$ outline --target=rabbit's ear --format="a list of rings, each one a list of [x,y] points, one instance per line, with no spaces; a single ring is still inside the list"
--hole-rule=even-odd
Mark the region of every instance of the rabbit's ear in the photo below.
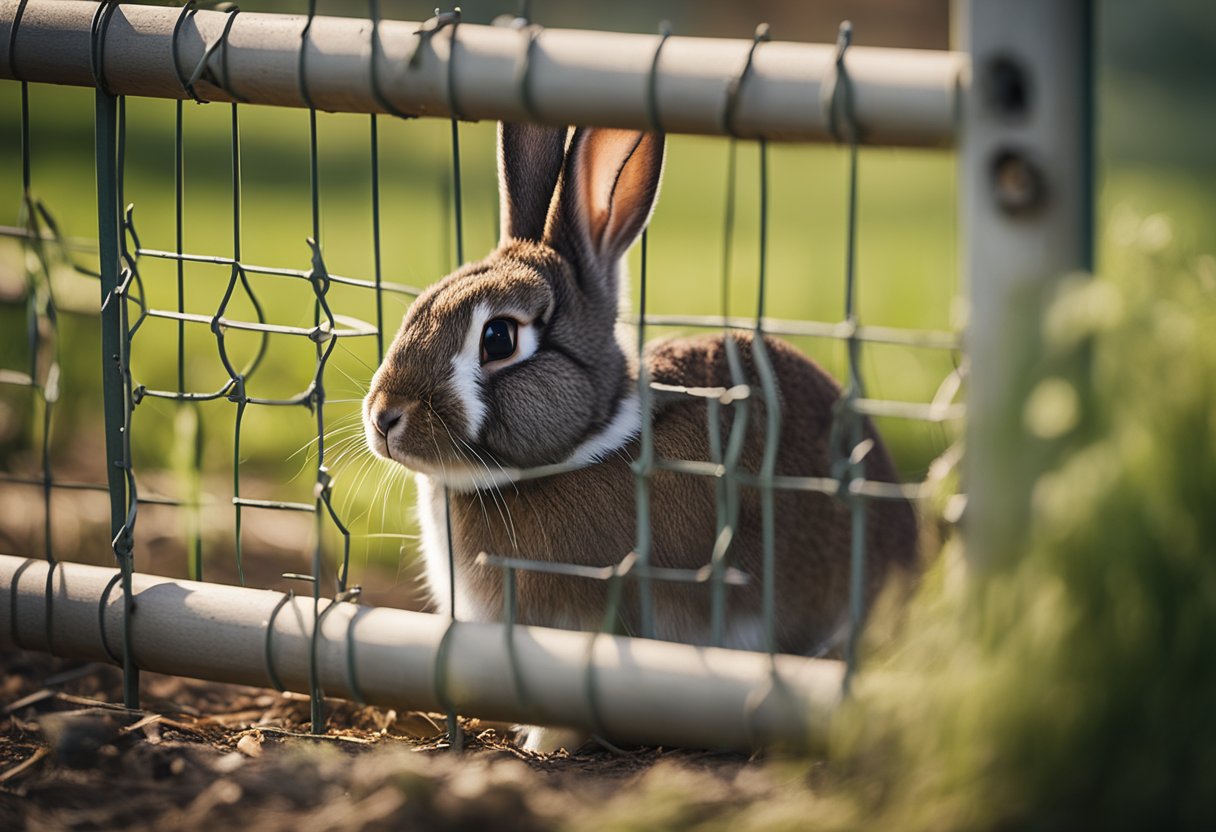
[[[612,268],[641,232],[648,221],[657,198],[663,167],[665,142],[663,134],[608,128],[578,128],[571,139],[556,205],[546,233],[546,242],[576,260],[585,275],[612,274]]]
[[[551,202],[562,167],[568,129],[524,124],[511,124],[500,122],[498,132],[498,168],[502,241],[512,238],[539,242],[543,236]]]

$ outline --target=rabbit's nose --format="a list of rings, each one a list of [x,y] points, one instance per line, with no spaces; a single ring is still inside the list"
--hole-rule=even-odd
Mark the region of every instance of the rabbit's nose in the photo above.
[[[402,408],[390,404],[380,406],[373,414],[373,423],[378,433],[382,436],[387,437],[388,433],[402,420],[404,413]]]

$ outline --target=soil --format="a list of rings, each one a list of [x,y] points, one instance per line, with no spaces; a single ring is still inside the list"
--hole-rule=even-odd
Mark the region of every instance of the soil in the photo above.
[[[512,726],[461,718],[461,752],[452,749],[443,715],[369,708],[338,700],[327,701],[324,732],[311,734],[309,699],[295,694],[141,672],[141,711],[122,709],[121,672],[113,666],[66,660],[32,652],[0,652],[0,829],[190,829],[238,828],[308,830],[350,829],[505,830],[690,828],[701,823],[727,823],[731,814],[784,796],[793,783],[806,789],[816,768],[800,762],[784,773],[752,761],[745,755],[665,748],[612,748],[592,742],[571,752],[537,755],[515,746]],[[108,518],[105,494],[56,494],[57,518],[71,517],[74,525],[56,522],[56,550],[67,560],[111,565],[113,555],[104,544]],[[307,525],[284,533],[282,512],[261,532],[256,514],[247,525],[247,583],[282,590],[292,585],[281,576],[311,566],[297,545],[274,546],[271,532],[296,543],[307,536]],[[41,496],[38,489],[0,482],[0,552],[41,552]],[[173,513],[141,509],[141,544],[135,553],[139,571],[185,578],[185,554]],[[416,609],[425,604],[414,580],[369,563],[358,577],[367,602]],[[208,581],[237,583],[231,552],[213,546],[206,565]],[[219,517],[215,534],[228,536]]]
[[[575,751],[540,755],[521,750],[511,741],[510,728],[462,718],[463,752],[452,751],[442,715],[384,710],[330,700],[325,733],[311,735],[306,696],[142,673],[143,710],[121,708],[121,672],[107,665],[83,664],[32,653],[0,653],[0,697],[6,704],[0,712],[0,829],[195,829],[234,826],[262,829],[564,829],[596,807],[610,805],[632,787],[651,788],[657,776],[665,781],[695,775],[699,801],[728,799],[741,772],[752,767],[743,755],[657,748],[611,749],[591,744]]]

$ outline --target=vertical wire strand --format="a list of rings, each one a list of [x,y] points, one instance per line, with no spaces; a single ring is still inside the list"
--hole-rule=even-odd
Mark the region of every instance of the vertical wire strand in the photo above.
[[[325,472],[323,393],[318,385],[313,391],[313,404],[317,427],[317,487],[314,491],[314,542],[311,573],[312,607],[313,626],[310,641],[309,677],[310,683],[310,733],[317,734],[323,731],[324,716],[323,697],[316,670],[316,647],[320,629],[320,598],[324,526],[322,514],[322,482]],[[317,113],[308,90],[306,67],[307,44],[316,9],[316,0],[308,0],[307,21],[302,31],[298,56],[298,83],[301,95],[308,107],[309,139],[308,152],[311,219],[311,239],[319,249],[321,244],[320,229],[320,215]],[[319,326],[321,318],[321,303],[319,297],[314,297],[313,310],[313,326]],[[323,345],[319,342],[315,345],[318,361],[317,377],[313,384],[318,384],[323,368],[321,361]]]
[[[107,362],[114,361],[114,367],[108,366],[110,401],[106,404],[111,412],[107,422],[109,454],[112,524],[115,528],[113,546],[119,565],[123,599],[122,657],[123,669],[124,704],[128,707],[139,707],[139,674],[134,655],[131,626],[134,610],[131,514],[135,504],[130,481],[129,409],[130,403],[128,381],[125,366],[127,327],[121,269],[121,238],[118,157],[117,146],[122,133],[120,100],[99,88],[99,175],[103,181],[98,194],[103,205],[101,222],[107,239],[102,250],[103,270],[108,273],[103,285],[108,288],[103,306],[113,308],[106,309],[108,330],[103,352]]]
[[[26,258],[27,290],[27,334],[30,383],[38,392],[42,405],[42,425],[41,444],[44,534],[44,557],[54,569],[51,487],[52,482],[49,461],[50,404],[47,400],[46,385],[40,382],[39,357],[42,352],[40,297],[42,293]],[[29,97],[28,82],[21,81],[21,116],[20,131],[22,174],[22,223],[27,235],[22,248],[33,251],[47,283],[44,291],[49,292],[49,272],[41,255],[40,230],[32,192],[32,148],[29,129]]]
[[[384,328],[382,270],[381,205],[380,186],[380,158],[378,120],[377,115],[373,113],[369,118],[370,135],[371,183],[372,216],[373,224],[373,250],[376,326],[377,364],[384,360]]]
[[[449,584],[449,623],[445,640],[457,624],[456,609],[456,583],[454,545],[452,533],[451,496],[446,484],[443,489],[446,534],[447,538]],[[455,710],[451,705],[446,692],[446,666],[447,652],[443,651],[441,663],[438,652],[436,658],[436,677],[444,680],[444,694],[440,703],[445,706],[445,714],[451,751],[460,752],[463,746],[462,730]]]
[[[735,123],[743,90],[753,68],[755,55],[759,47],[771,39],[770,26],[762,22],[755,29],[751,45],[739,74],[730,81],[722,114],[722,126],[732,140],[729,159],[726,228],[723,250],[723,311],[724,345],[733,384],[748,384],[749,396],[736,410],[725,467],[727,520],[737,524],[738,486],[731,476],[741,456],[747,428],[751,396],[751,379],[743,370],[737,340],[729,332],[727,313],[729,306],[731,255],[735,205],[735,171],[738,134]],[[768,429],[765,436],[764,458],[760,476],[764,581],[766,586],[770,579],[773,543],[772,525],[772,478],[780,416],[775,383],[764,346],[762,324],[766,271],[767,199],[767,144],[760,138],[760,223],[759,294],[757,316],[752,338],[752,356],[763,390]],[[722,545],[716,577],[715,602],[725,607],[724,571],[729,563],[729,536],[724,533],[719,538]],[[773,616],[765,594],[762,614],[768,651],[773,652]],[[724,609],[717,612],[718,617],[724,617]]]
[[[369,150],[371,170],[371,205],[372,221],[376,342],[376,367],[380,365],[384,358],[384,304],[382,258],[380,177],[380,159],[378,117],[374,112],[369,117]],[[373,33],[373,44],[378,43],[378,10],[373,0],[373,10],[376,14]],[[364,556],[367,557],[370,551],[370,541],[365,541]],[[372,58],[374,68],[376,59],[374,54]]]
[[[763,323],[767,305],[769,193],[768,142],[762,137],[759,141],[759,242],[757,308],[752,350],[764,400],[766,422],[764,447],[760,473],[762,547],[763,558],[762,613],[764,624],[766,649],[771,653],[777,650],[776,623],[776,529],[774,480],[782,426],[781,402],[774,371],[768,356]]]
[[[849,368],[849,389],[846,395],[845,407],[849,410],[850,487],[849,500],[852,520],[850,594],[850,628],[846,651],[847,668],[845,682],[847,689],[857,668],[857,645],[865,613],[864,586],[865,582],[866,514],[866,497],[851,485],[864,480],[864,460],[856,458],[855,451],[863,440],[862,419],[856,411],[856,400],[864,395],[860,373],[861,359],[861,343],[855,335],[858,323],[856,292],[856,236],[858,149],[854,130],[850,130],[847,227],[846,238],[846,302],[845,317],[851,333],[846,343]]]
[[[323,354],[324,345],[319,342],[315,346],[318,362],[317,374],[312,398],[317,428],[317,484],[314,501],[314,530],[315,540],[312,562],[312,578],[313,626],[310,642],[310,732],[316,734],[324,732],[324,704],[316,667],[316,648],[320,633],[321,617],[320,607],[321,578],[324,549],[323,495],[325,484],[324,393],[321,381],[324,367]],[[319,171],[317,139],[317,115],[315,107],[309,106],[309,158],[312,238],[319,250],[321,244],[320,229]],[[317,296],[314,300],[314,326],[319,326],[321,319],[321,301]],[[309,27],[311,24],[315,3],[309,3]],[[301,56],[305,53],[301,45]]]
[[[653,589],[648,569],[652,552],[652,537],[650,491],[650,479],[653,473],[654,453],[650,379],[644,358],[648,288],[649,229],[645,229],[641,237],[639,291],[640,295],[637,340],[639,408],[641,412],[640,427],[640,456],[635,465],[636,539],[635,549],[641,569],[638,577],[641,636],[648,638],[654,634]]]
[[[461,161],[459,123],[456,118],[451,118],[451,127],[452,173],[453,218],[455,227],[455,262],[458,267],[464,263],[463,212]]]
[[[319,245],[321,241],[320,226],[319,171],[318,158],[317,113],[315,107],[309,106],[309,158],[310,178],[312,239],[316,241]],[[321,312],[319,300],[314,305],[314,326],[319,325],[321,320]]]
[[[455,230],[455,253],[457,266],[463,264],[464,260],[462,185],[458,119],[454,116],[451,120],[451,151],[453,182],[453,207]],[[451,510],[451,493],[445,485],[444,490],[444,505],[448,555],[450,622],[449,626],[454,626],[456,621],[456,572]],[[463,745],[461,730],[455,711],[449,708],[446,714],[452,750],[460,751]],[[455,29],[453,29],[453,50],[455,42]]]
[[[341,521],[331,503],[332,478],[326,465],[325,391],[324,378],[328,361],[336,344],[335,321],[326,298],[330,285],[329,276],[322,255],[317,111],[309,90],[306,60],[310,34],[316,11],[316,0],[308,0],[307,21],[301,32],[297,78],[300,95],[309,108],[309,162],[312,232],[308,242],[312,252],[312,267],[309,276],[314,295],[314,315],[316,363],[310,396],[305,397],[304,404],[314,412],[316,426],[317,462],[314,495],[314,530],[315,540],[311,578],[313,601],[313,625],[311,637],[309,670],[310,686],[311,733],[318,734],[325,730],[324,696],[317,668],[317,654],[323,616],[338,602],[331,602],[323,613],[320,608],[320,595],[325,546],[325,519],[327,515],[343,538],[343,559],[336,578],[336,598],[348,597],[347,587],[350,545],[349,531]],[[321,327],[323,314],[329,328],[328,337],[324,337]]]
[[[44,595],[46,608],[45,623],[46,650],[53,654],[53,605],[54,599],[53,582],[58,562],[54,552],[53,473],[51,454],[51,437],[53,406],[58,394],[58,347],[57,326],[50,270],[42,243],[42,235],[32,191],[32,145],[30,139],[30,123],[28,82],[21,80],[21,106],[22,224],[27,234],[22,246],[27,255],[32,252],[42,277],[40,282],[29,266],[30,258],[23,258],[27,285],[27,338],[29,353],[29,378],[41,404],[40,454],[43,507],[43,547],[48,569]],[[39,372],[39,357],[44,354],[42,325],[45,321],[48,336],[54,338],[45,377]],[[10,36],[10,51],[15,39]]]
[[[725,448],[714,448],[721,445],[721,409],[717,404],[709,409],[711,448],[715,461],[723,464],[723,474],[717,485],[717,535],[711,575],[713,583],[711,591],[711,637],[715,645],[722,645],[725,639],[726,593],[725,575],[730,561],[731,545],[738,520],[738,491],[737,470],[748,420],[748,399],[731,398],[729,405],[733,412],[730,433]],[[732,135],[728,145],[724,209],[720,303],[722,319],[722,334],[732,385],[747,385],[738,352],[737,342],[729,327],[729,315],[733,268],[733,255],[737,200],[737,168],[738,140]]]
[[[845,421],[843,427],[834,424],[834,431],[844,430],[847,447],[841,450],[842,488],[847,488],[847,497],[851,513],[851,527],[849,614],[850,624],[848,639],[845,647],[846,669],[843,686],[847,694],[857,667],[857,648],[865,613],[866,498],[856,486],[864,481],[865,466],[863,449],[864,422],[855,402],[865,395],[861,372],[861,342],[857,335],[858,330],[856,260],[859,133],[854,111],[852,86],[844,58],[852,40],[852,24],[846,21],[841,23],[838,34],[834,64],[835,76],[829,99],[829,124],[833,135],[840,139],[839,127],[843,126],[845,139],[848,145],[847,214],[845,264],[845,319],[849,329],[847,341],[848,383],[838,410],[837,419]]]
[[[183,121],[183,101],[177,100],[175,104],[175,155],[174,159],[175,189],[175,233],[176,247],[177,311],[181,314],[185,312],[184,263],[183,257],[184,245],[184,148]],[[177,323],[177,388],[179,393],[185,392],[185,321],[180,319]]]
[[[766,313],[767,295],[768,216],[769,202],[768,141],[762,137],[758,140],[759,158],[759,206],[758,277],[756,327],[758,334],[763,332],[762,322]]]
[[[138,274],[127,244],[127,231],[131,229],[129,217],[124,218],[122,208],[125,203],[125,178],[127,138],[127,113],[125,96],[117,96],[117,139],[115,163],[117,204],[119,210],[118,243],[120,262],[120,282],[113,297],[118,307],[118,342],[117,361],[122,395],[121,468],[126,484],[124,525],[116,539],[126,565],[123,580],[124,625],[123,629],[124,663],[128,659],[134,674],[139,668],[135,658],[132,621],[135,611],[135,598],[133,588],[135,527],[137,518],[138,494],[133,472],[132,431],[135,401],[133,393],[130,361],[133,330],[130,324],[128,303],[130,290],[138,281]],[[138,677],[134,677],[131,694],[138,701]]]
[[[232,379],[233,388],[229,398],[237,404],[234,428],[233,459],[233,481],[235,556],[239,586],[245,586],[243,556],[242,514],[240,480],[240,450],[243,421],[248,402],[246,392],[244,374],[239,374]],[[232,281],[236,280],[241,268],[241,169],[238,104],[233,101],[230,105],[230,141],[231,173],[233,270]]]
[[[640,441],[639,456],[632,465],[635,475],[635,558],[642,567],[638,576],[641,636],[652,637],[654,632],[653,589],[649,567],[651,560],[653,541],[650,489],[655,463],[652,396],[649,373],[645,357],[645,346],[647,331],[647,308],[649,293],[649,222],[641,233],[639,303],[637,333],[638,403],[640,414]],[[663,132],[658,97],[658,72],[660,56],[672,30],[669,22],[661,21],[659,28],[659,39],[652,54],[647,84],[647,107],[650,130],[661,136]],[[623,576],[618,576],[614,588],[618,589]],[[609,615],[615,616],[615,609],[610,604]],[[610,619],[605,622],[605,630],[612,623]]]
[[[188,571],[192,580],[204,581],[202,549],[201,494],[201,472],[203,453],[203,424],[198,403],[182,399],[178,403],[179,414],[186,407],[190,415],[190,428],[193,433],[189,459],[182,462],[189,467],[187,488],[189,492],[187,497],[189,562]],[[177,310],[180,316],[185,314],[184,239],[184,130],[183,101],[175,101],[175,143],[174,166],[175,234]],[[181,398],[186,390],[185,367],[185,349],[186,331],[184,318],[177,321],[177,392]]]
[[[20,130],[23,192],[28,197],[31,191],[32,177],[32,167],[29,122],[29,95],[28,82],[22,80],[21,85],[21,126]]]
[[[97,183],[99,266],[102,300],[102,350],[107,472],[111,519],[112,545],[119,571],[117,579],[122,585],[123,700],[129,709],[139,706],[139,672],[132,645],[132,618],[134,613],[132,544],[135,498],[130,462],[129,414],[131,405],[129,377],[125,364],[129,332],[127,327],[123,261],[124,233],[121,219],[119,142],[123,134],[121,100],[111,93],[104,78],[104,49],[106,33],[115,4],[99,1],[93,14],[90,31],[90,62],[95,90],[95,159]],[[98,611],[104,616],[104,606]]]
[[[735,202],[737,151],[738,140],[732,137],[728,140],[727,170],[722,255],[721,286],[720,305],[724,331],[728,328],[729,315],[735,217]]]

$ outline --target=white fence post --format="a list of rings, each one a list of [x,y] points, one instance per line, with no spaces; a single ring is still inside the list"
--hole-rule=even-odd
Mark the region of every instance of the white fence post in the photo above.
[[[968,494],[965,528],[972,564],[990,563],[1016,548],[1028,517],[1021,402],[1009,405],[1009,391],[1019,383],[1017,367],[1027,345],[1016,340],[1032,331],[1012,320],[1019,301],[1068,273],[1093,267],[1093,141],[1092,0],[955,0],[955,47],[970,54],[969,78],[964,82],[959,143],[961,250],[963,272],[969,282],[971,305],[967,343],[970,364],[965,488]]]

